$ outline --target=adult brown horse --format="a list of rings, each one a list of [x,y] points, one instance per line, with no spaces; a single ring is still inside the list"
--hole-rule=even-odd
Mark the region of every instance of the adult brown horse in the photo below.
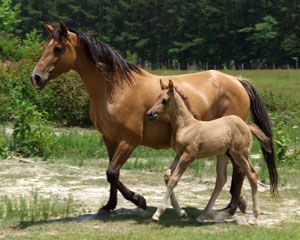
[[[246,121],[251,107],[254,122],[261,128],[268,137],[272,138],[268,115],[264,106],[256,90],[249,82],[215,71],[208,71],[176,76],[154,76],[137,66],[126,61],[115,51],[110,47],[93,37],[75,30],[70,30],[63,24],[56,28],[49,25],[45,25],[50,35],[44,46],[44,51],[42,55],[30,76],[33,86],[37,89],[42,90],[48,81],[55,78],[61,74],[73,69],[79,74],[90,97],[90,112],[91,118],[96,128],[102,135],[109,154],[109,166],[106,173],[107,179],[110,184],[110,196],[107,204],[98,211],[99,215],[103,212],[113,210],[117,203],[117,189],[121,192],[124,197],[140,207],[146,209],[146,202],[144,197],[129,190],[119,179],[119,171],[130,155],[139,144],[157,149],[170,148],[171,130],[169,119],[165,116],[153,124],[146,119],[146,112],[154,103],[160,93],[160,80],[165,81],[171,79],[176,85],[189,99],[193,111],[200,120],[211,120],[227,115],[237,115]],[[233,215],[237,207],[244,178],[244,174],[234,164],[231,191],[232,198],[230,204],[220,212],[224,215]],[[270,154],[263,152],[271,168],[271,186],[274,193],[277,189],[277,174],[273,149]],[[217,171],[226,171],[226,161],[222,161],[222,156],[217,160]],[[217,178],[218,186],[223,186],[227,180]]]

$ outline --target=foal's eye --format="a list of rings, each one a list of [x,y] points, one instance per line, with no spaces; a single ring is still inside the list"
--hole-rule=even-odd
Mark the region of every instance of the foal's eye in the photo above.
[[[167,100],[165,99],[164,100],[163,98],[162,103],[164,106],[167,102]]]
[[[62,45],[58,45],[54,47],[54,53],[57,54],[61,53],[63,49],[63,46]]]

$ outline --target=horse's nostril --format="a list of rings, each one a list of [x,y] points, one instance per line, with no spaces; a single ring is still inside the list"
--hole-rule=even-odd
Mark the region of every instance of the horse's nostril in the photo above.
[[[39,85],[40,85],[41,79],[41,77],[40,76],[36,74],[34,77],[36,81],[36,84]]]

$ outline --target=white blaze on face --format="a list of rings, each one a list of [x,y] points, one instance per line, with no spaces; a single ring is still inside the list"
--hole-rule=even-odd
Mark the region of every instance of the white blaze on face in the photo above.
[[[35,76],[36,71],[37,67],[37,65],[36,65],[33,71],[32,75]]]
[[[52,38],[48,45],[48,47],[52,45],[53,41],[53,40]]]

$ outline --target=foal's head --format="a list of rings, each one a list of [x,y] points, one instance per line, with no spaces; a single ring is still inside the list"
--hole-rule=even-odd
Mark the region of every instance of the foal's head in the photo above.
[[[162,92],[157,99],[156,102],[150,109],[147,113],[147,117],[150,121],[154,121],[156,120],[162,115],[167,112],[170,107],[171,104],[170,103],[172,100],[173,99],[175,90],[172,80],[169,80],[169,82],[168,86],[164,85],[162,82],[162,80],[160,80],[161,88],[163,90]]]

